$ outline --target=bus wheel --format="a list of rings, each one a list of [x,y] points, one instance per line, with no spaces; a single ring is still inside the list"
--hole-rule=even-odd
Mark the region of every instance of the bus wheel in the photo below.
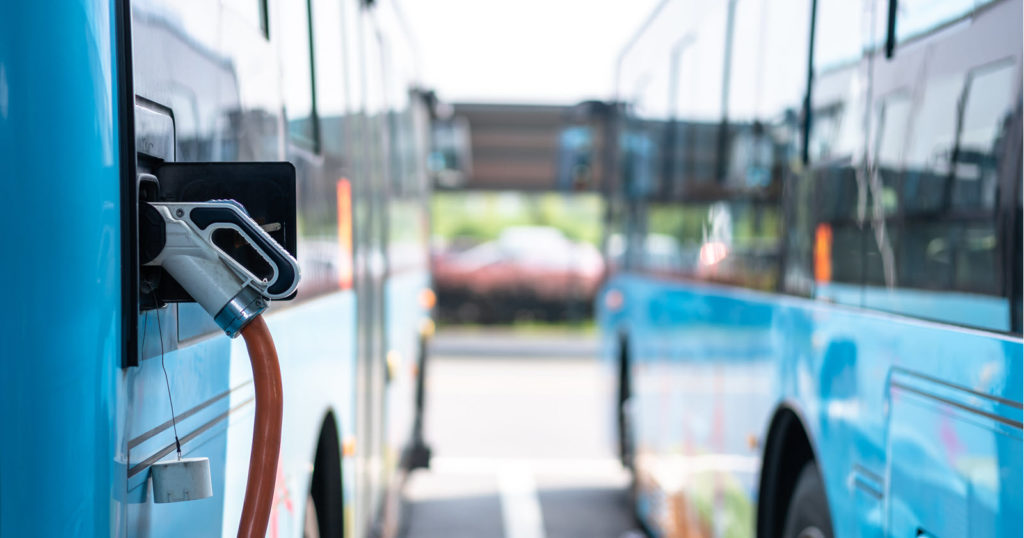
[[[827,501],[825,488],[817,465],[812,461],[804,465],[801,471],[789,503],[783,535],[784,538],[833,538],[832,524]]]
[[[633,472],[634,465],[633,426],[630,413],[631,385],[629,360],[624,339],[620,344],[618,363],[618,390],[616,406],[618,433],[618,445],[620,460],[623,466]]]
[[[632,440],[633,431],[628,409],[629,401],[619,401],[617,410],[618,414],[619,449],[620,459],[623,466],[627,469],[632,471],[634,467],[633,441]]]
[[[303,538],[320,538],[320,534],[319,527],[317,509],[312,494],[309,494],[307,499],[304,520]]]

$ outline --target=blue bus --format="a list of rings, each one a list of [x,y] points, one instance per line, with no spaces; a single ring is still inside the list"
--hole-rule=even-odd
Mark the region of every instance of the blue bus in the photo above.
[[[140,262],[144,202],[188,196],[169,174],[191,163],[215,163],[246,172],[237,186],[238,196],[262,197],[259,177],[283,161],[294,175],[294,191],[266,194],[269,211],[293,211],[293,229],[281,231],[281,222],[260,222],[267,232],[292,234],[303,279],[293,300],[272,304],[265,317],[275,340],[283,374],[284,430],[268,536],[394,536],[401,506],[398,489],[408,469],[425,464],[430,456],[420,430],[425,340],[432,334],[426,162],[432,97],[417,87],[416,54],[397,3],[385,0],[63,0],[59,2],[4,2],[0,10],[0,195],[12,203],[0,218],[10,250],[3,257],[3,279],[11,284],[0,332],[0,536],[211,536],[236,534],[245,486],[254,416],[252,372],[243,342],[227,338],[200,305],[174,299],[173,282]],[[177,440],[185,456],[209,458],[213,497],[178,503],[153,503],[151,465],[174,459]]]
[[[617,63],[617,100],[623,113],[610,116],[619,145],[603,187],[608,201],[605,250],[609,274],[597,304],[604,356],[615,381],[614,411],[622,460],[633,471],[636,512],[655,536],[866,537],[1020,536],[1022,532],[1022,263],[1022,3],[1018,0],[725,0],[718,2],[664,1],[624,49]]]

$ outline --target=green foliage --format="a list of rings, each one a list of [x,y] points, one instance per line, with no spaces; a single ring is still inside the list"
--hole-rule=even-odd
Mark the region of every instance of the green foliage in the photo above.
[[[709,225],[709,216],[713,204],[701,203],[691,204],[651,204],[647,207],[649,232],[668,235],[674,237],[682,244],[699,244],[703,242],[704,231]],[[733,244],[744,245],[767,241],[777,241],[781,231],[781,216],[776,208],[765,206],[756,207],[752,204],[738,203],[727,204],[718,203],[719,207],[727,207],[731,217]]]
[[[432,226],[434,235],[446,239],[459,237],[485,241],[496,239],[504,228],[511,226],[549,226],[559,229],[571,240],[589,242],[596,245],[600,242],[603,205],[599,196],[592,194],[527,194],[512,192],[440,192],[434,194],[432,200]]]

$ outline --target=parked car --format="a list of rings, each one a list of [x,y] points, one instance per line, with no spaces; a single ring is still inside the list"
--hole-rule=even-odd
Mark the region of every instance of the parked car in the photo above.
[[[505,229],[497,240],[486,242],[464,250],[441,250],[435,253],[433,267],[438,300],[438,316],[446,321],[493,323],[527,319],[541,319],[550,321],[581,318],[590,314],[589,305],[597,289],[604,270],[602,257],[594,245],[572,241],[556,228],[540,226],[518,226]]]

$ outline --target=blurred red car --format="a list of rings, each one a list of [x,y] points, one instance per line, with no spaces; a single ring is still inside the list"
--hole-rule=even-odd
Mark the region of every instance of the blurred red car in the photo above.
[[[438,298],[438,313],[441,318],[456,321],[489,323],[528,319],[560,320],[587,314],[602,277],[604,267],[601,255],[593,245],[571,241],[555,228],[536,226],[507,227],[497,240],[484,243],[462,251],[442,251],[433,257],[433,272]]]

